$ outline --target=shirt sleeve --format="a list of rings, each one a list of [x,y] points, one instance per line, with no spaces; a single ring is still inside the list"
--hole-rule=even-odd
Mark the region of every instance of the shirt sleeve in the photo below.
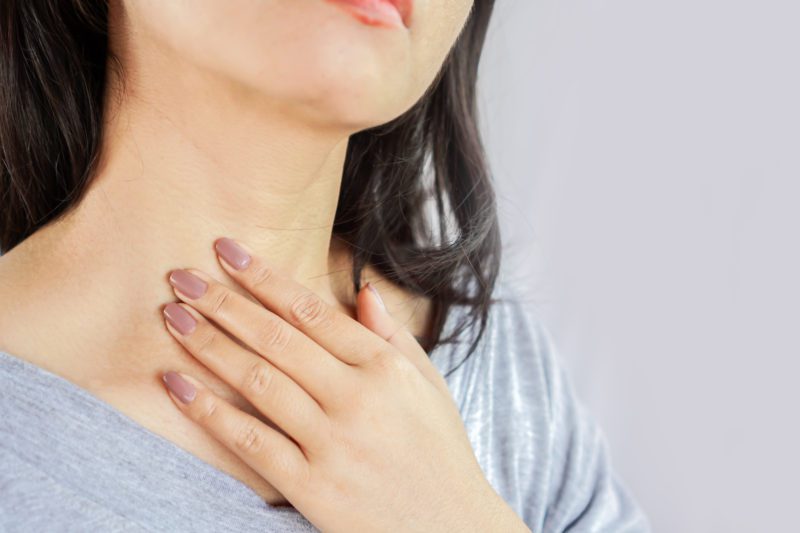
[[[545,533],[566,532],[650,532],[650,527],[645,515],[613,471],[605,439],[594,419],[577,398],[565,369],[560,364],[553,339],[541,321],[527,313],[528,325],[538,340],[538,364],[532,366],[543,373],[546,386],[548,428],[547,451],[550,460],[546,473],[547,479],[534,481],[539,489],[546,487],[546,511],[539,516],[541,523],[533,531]]]

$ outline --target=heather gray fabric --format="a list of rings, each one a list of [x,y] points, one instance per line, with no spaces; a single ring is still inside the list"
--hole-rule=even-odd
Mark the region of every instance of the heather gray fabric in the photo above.
[[[312,525],[291,507],[271,507],[246,485],[143,427],[107,403],[65,379],[0,350],[0,529],[7,532],[50,531],[159,531],[230,532],[315,531]],[[575,399],[556,358],[552,341],[529,306],[513,300],[493,305],[487,332],[478,351],[448,377],[448,384],[463,417],[476,455],[490,483],[535,532],[590,531],[649,531],[648,522],[612,472],[600,432]],[[443,373],[463,359],[465,345],[440,345],[430,356]],[[457,307],[445,325],[449,332],[464,311]]]

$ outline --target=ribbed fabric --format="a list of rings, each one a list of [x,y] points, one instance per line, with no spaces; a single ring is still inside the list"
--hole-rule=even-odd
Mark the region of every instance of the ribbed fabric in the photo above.
[[[165,531],[222,532],[313,531],[317,530],[292,507],[270,507],[250,487],[156,434],[72,382],[0,350],[0,530],[5,532],[90,531]],[[612,472],[601,433],[576,399],[557,359],[552,340],[529,305],[509,299],[493,305],[487,331],[477,350],[447,378],[479,462],[490,483],[535,532],[590,531],[638,532],[650,530],[644,515]],[[443,374],[464,359],[466,336],[461,344],[439,345],[430,357]],[[457,307],[447,319],[446,332],[450,332],[464,311]]]

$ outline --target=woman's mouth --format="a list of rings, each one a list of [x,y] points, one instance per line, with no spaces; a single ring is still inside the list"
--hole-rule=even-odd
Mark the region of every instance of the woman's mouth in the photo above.
[[[339,6],[365,24],[374,26],[387,27],[408,27],[410,22],[413,0],[326,0],[329,2]]]

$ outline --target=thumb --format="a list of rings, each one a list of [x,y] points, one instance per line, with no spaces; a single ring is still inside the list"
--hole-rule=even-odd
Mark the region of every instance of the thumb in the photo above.
[[[356,301],[356,309],[359,322],[391,344],[414,364],[423,375],[433,384],[449,394],[446,382],[411,332],[402,324],[393,318],[386,309],[382,299],[375,286],[368,282],[359,292]]]

